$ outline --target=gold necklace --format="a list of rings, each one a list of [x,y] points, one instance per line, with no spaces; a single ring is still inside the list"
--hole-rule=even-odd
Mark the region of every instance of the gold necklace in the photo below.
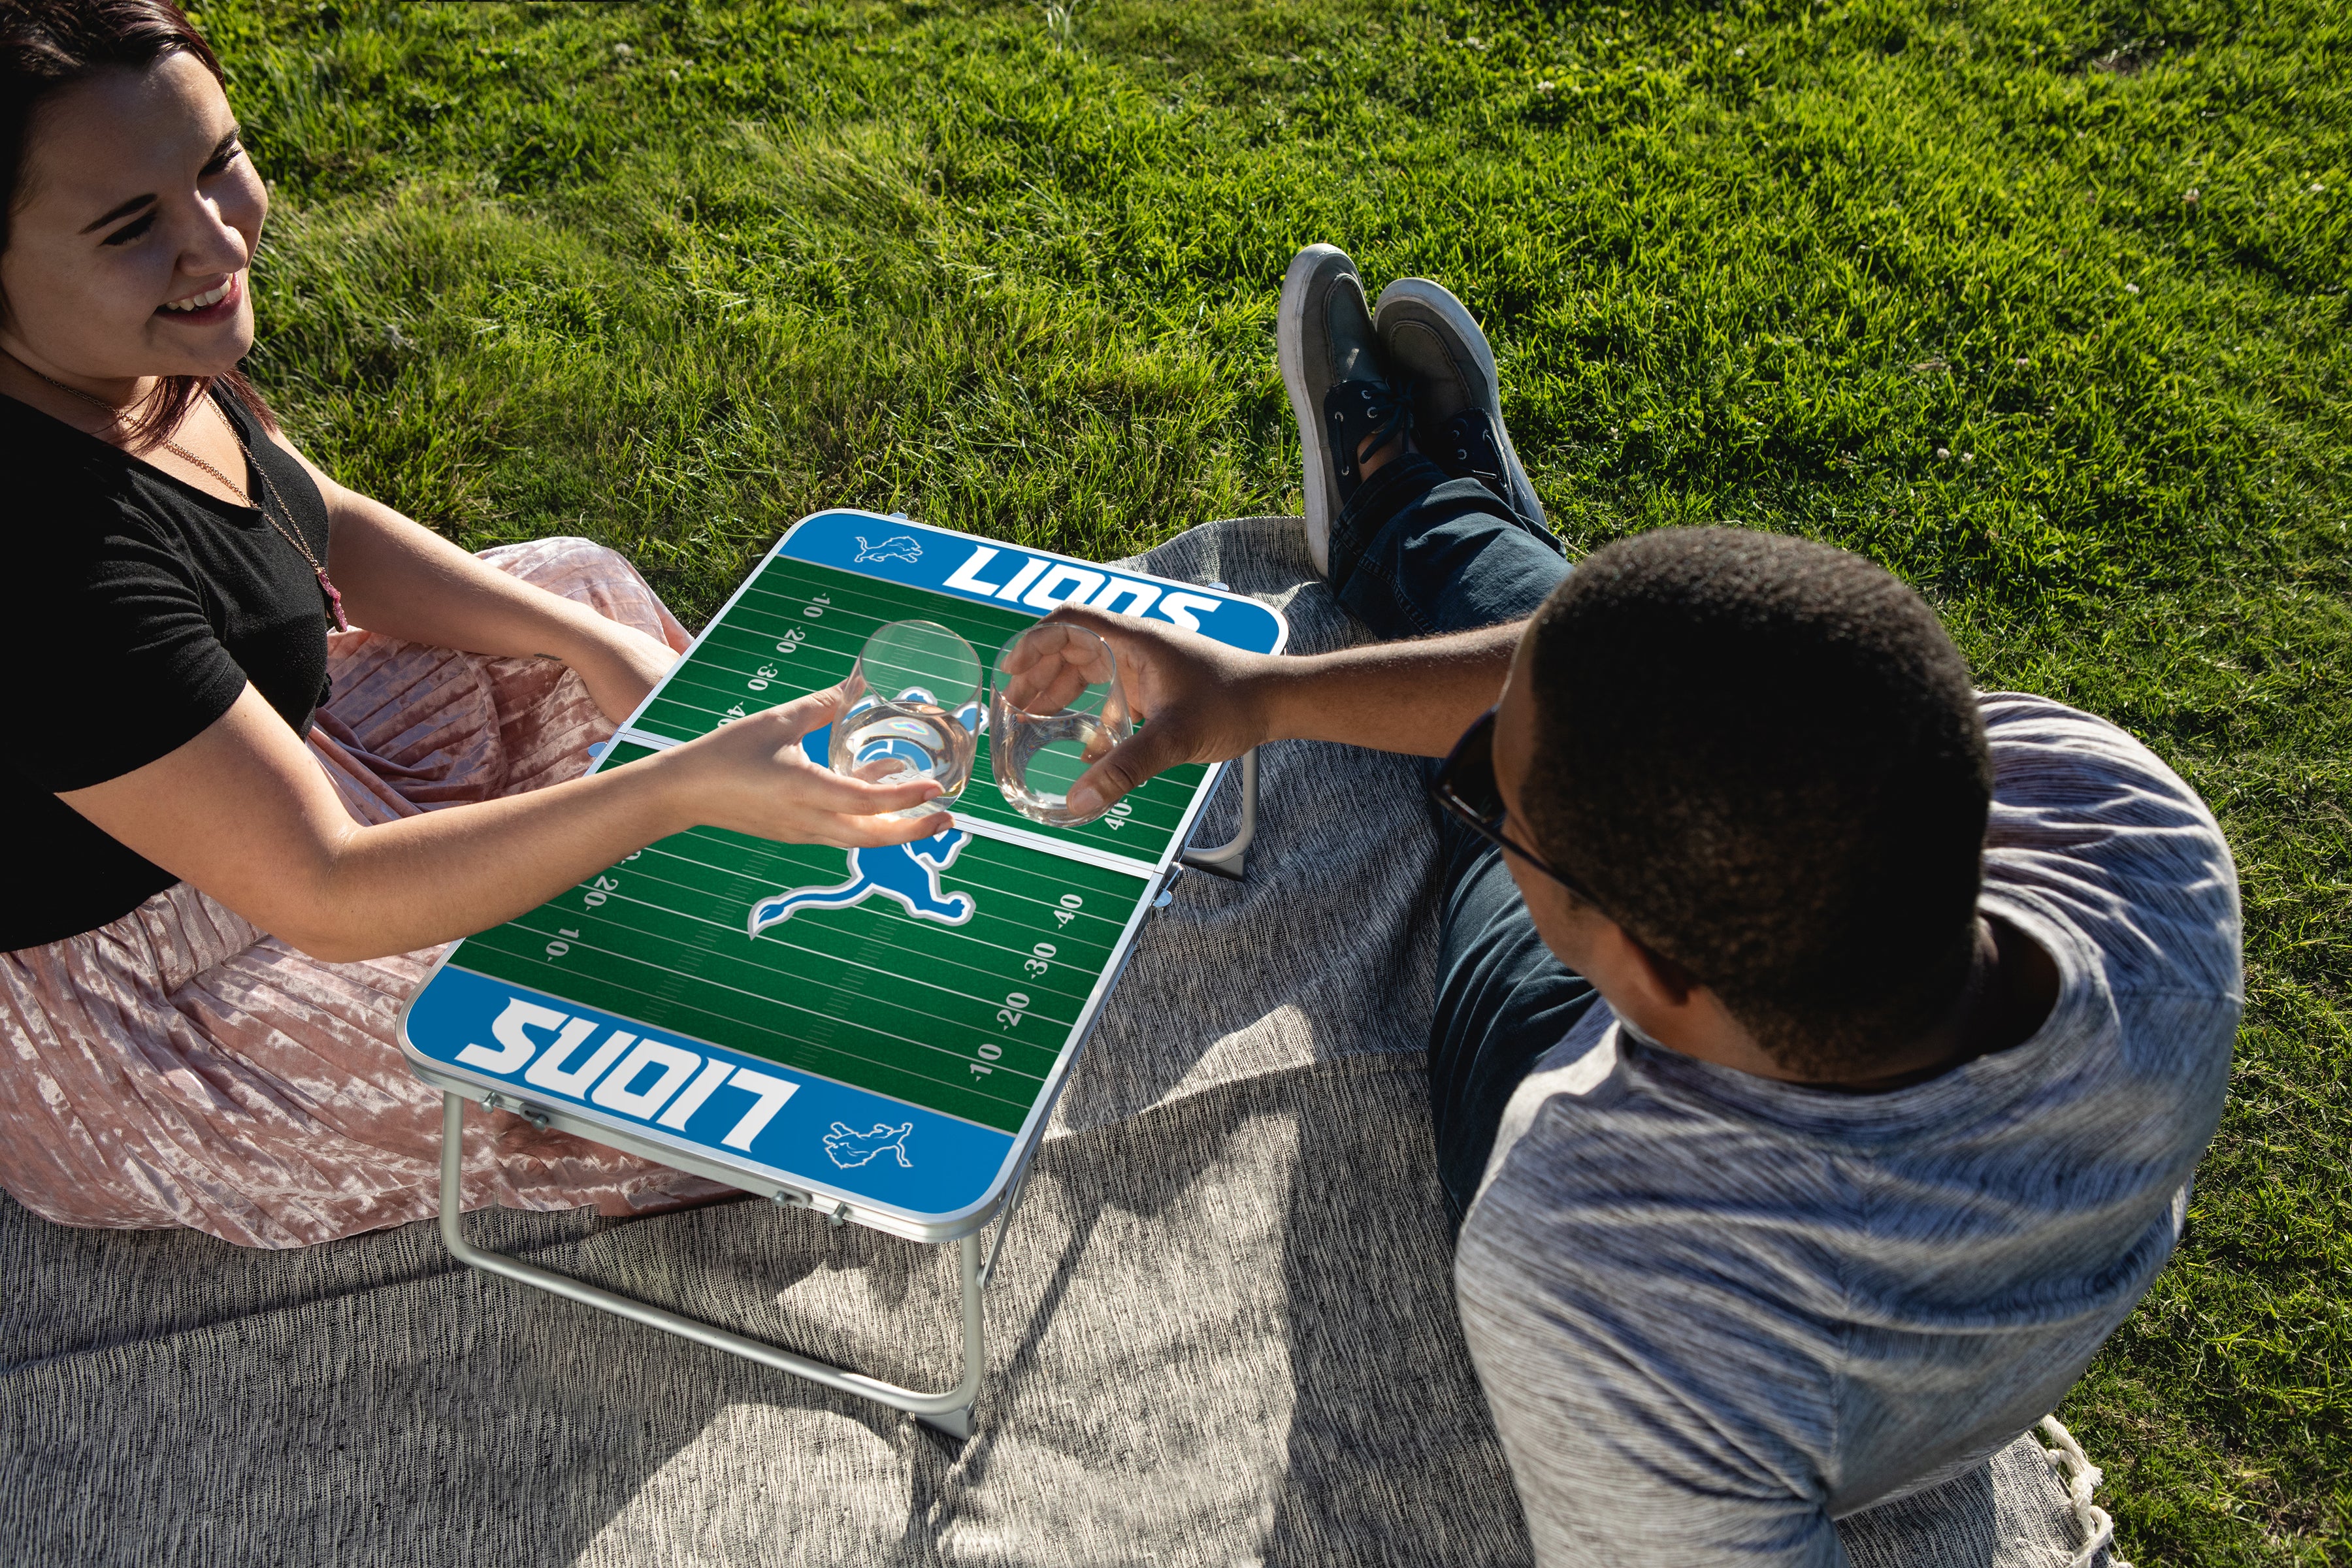
[[[337,631],[350,630],[340,594],[319,558],[301,538],[298,528],[290,527],[290,511],[278,496],[243,435],[224,411],[215,408],[247,458],[248,469],[257,481],[261,499],[257,506],[252,495],[211,463],[166,437],[159,437],[161,444],[180,458],[205,471],[238,498],[239,503],[260,512],[264,520],[300,554],[314,574],[329,603]],[[112,424],[121,423],[124,411],[97,396],[58,381],[18,359],[17,363],[53,387],[103,410]],[[288,521],[283,521],[269,510],[273,500]]]

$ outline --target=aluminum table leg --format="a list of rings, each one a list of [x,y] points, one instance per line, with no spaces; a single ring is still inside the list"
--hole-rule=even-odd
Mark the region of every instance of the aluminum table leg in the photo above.
[[[439,1230],[451,1253],[467,1265],[813,1382],[903,1410],[956,1438],[971,1436],[973,1405],[985,1364],[978,1233],[960,1240],[962,1310],[963,1368],[960,1381],[947,1392],[928,1394],[866,1376],[740,1335],[470,1243],[463,1232],[461,1195],[463,1098],[445,1091]]]
[[[1254,839],[1256,826],[1258,793],[1256,752],[1255,748],[1244,753],[1240,761],[1241,795],[1238,822],[1234,837],[1223,845],[1204,849],[1186,848],[1178,858],[1185,866],[1233,880],[1242,879],[1245,868],[1246,853]]]

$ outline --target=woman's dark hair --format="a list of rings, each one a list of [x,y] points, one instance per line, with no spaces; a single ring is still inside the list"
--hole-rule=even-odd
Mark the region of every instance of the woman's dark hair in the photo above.
[[[180,8],[169,0],[0,0],[0,252],[5,251],[23,179],[35,114],[45,99],[111,67],[143,70],[169,53],[185,51],[225,84],[226,75],[216,57]],[[155,444],[172,430],[193,405],[221,381],[273,431],[277,419],[240,370],[233,369],[222,376],[164,376],[130,425],[130,442],[142,450]],[[11,311],[4,292],[0,292],[0,320]]]

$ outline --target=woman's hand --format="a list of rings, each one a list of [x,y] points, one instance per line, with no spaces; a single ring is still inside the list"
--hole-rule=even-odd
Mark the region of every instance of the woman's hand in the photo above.
[[[599,617],[590,635],[583,636],[582,646],[568,651],[564,660],[580,676],[601,711],[615,725],[624,723],[681,656],[662,641],[624,625]]]
[[[935,780],[866,784],[810,763],[800,744],[803,736],[837,720],[849,704],[843,689],[838,687],[744,717],[643,763],[671,771],[670,788],[692,821],[772,840],[850,847],[906,843],[948,831],[954,824],[945,809],[908,818],[886,819],[880,815],[917,807],[940,793]]]

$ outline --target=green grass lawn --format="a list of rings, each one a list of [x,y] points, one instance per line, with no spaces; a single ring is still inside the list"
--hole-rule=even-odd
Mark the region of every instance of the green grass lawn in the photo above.
[[[2346,556],[2352,22],[2328,0],[1885,0],[1740,6],[1318,3],[499,5],[236,3],[203,8],[276,207],[260,279],[259,378],[317,458],[467,545],[575,531],[624,548],[692,622],[801,514],[844,502],[1097,557],[1139,549],[1208,518],[1297,509],[1298,458],[1271,332],[1282,267],[1303,242],[1342,243],[1375,286],[1407,272],[1443,279],[1482,314],[1501,355],[1512,428],[1548,508],[1579,549],[1664,522],[1720,521],[1820,536],[1885,562],[1939,605],[1985,685],[2042,691],[2115,718],[2152,744],[2213,804],[2238,854],[2248,917],[2249,1009],[2223,1131],[2202,1172],[2187,1244],[2060,1413],[2105,1464],[2126,1554],[2146,1565],[2352,1562],[2352,1195],[2347,1195],[2347,981],[2352,981],[2352,622]]]

